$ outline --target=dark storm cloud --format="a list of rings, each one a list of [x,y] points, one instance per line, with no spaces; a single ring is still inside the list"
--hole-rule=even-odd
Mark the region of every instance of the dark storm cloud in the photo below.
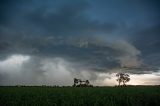
[[[82,1],[81,2],[77,2],[69,4],[64,4],[58,8],[56,9],[49,7],[44,6],[43,8],[38,6],[36,7],[32,7],[33,9],[27,11],[20,16],[23,18],[22,22],[26,28],[21,30],[30,30],[30,28],[26,29],[28,27],[35,27],[33,28],[38,29],[37,32],[44,33],[45,35],[45,36],[49,34],[49,35],[60,36],[68,36],[66,35],[73,36],[81,36],[92,35],[101,32],[111,32],[115,30],[116,28],[116,24],[109,22],[101,23],[98,21],[93,21],[88,17],[86,12],[84,11],[88,9],[89,7],[89,3]],[[18,29],[22,29],[20,28],[18,27],[23,27],[21,26],[17,26],[18,28]],[[20,20],[19,20],[21,23],[21,17]],[[26,21],[26,23],[24,22],[23,21]]]
[[[52,75],[55,77],[54,80],[58,80],[61,75],[66,74],[69,80],[74,76],[88,78],[83,73],[84,69],[90,78],[95,80],[98,76],[94,73],[109,72],[117,72],[113,69],[119,70],[122,67],[128,66],[137,68],[128,72],[140,74],[158,70],[150,70],[139,68],[144,64],[149,64],[157,59],[155,66],[159,67],[159,38],[159,23],[158,2],[144,1],[135,1],[133,4],[128,1],[115,3],[111,1],[102,1],[102,2],[86,0],[73,1],[75,0],[69,2],[56,0],[55,1],[49,0],[45,1],[35,0],[16,0],[6,1],[2,0],[0,4],[0,18],[1,16],[0,24],[0,63],[4,63],[11,58],[12,59],[14,55],[19,54],[18,59],[22,55],[31,57],[20,67],[21,73],[19,74],[14,74],[10,72],[10,68],[4,68],[0,74],[0,80],[3,84],[15,78],[15,83],[21,79],[26,83],[31,84],[34,79],[36,83],[40,83],[43,78],[45,84],[46,82],[52,80]],[[154,26],[158,23],[157,27],[147,28],[149,26]],[[5,69],[9,73],[3,73]],[[48,76],[49,80],[45,79],[45,76]],[[26,77],[22,78],[25,73]],[[77,73],[81,74],[83,75],[77,75]],[[55,76],[56,73],[60,75]]]
[[[10,4],[14,3],[12,1],[10,2],[5,0],[1,0],[0,3],[0,15],[1,21],[0,19],[0,24],[5,24],[8,18],[9,13],[8,15],[9,8],[13,5]]]
[[[1,0],[0,3],[0,15],[1,21],[0,19],[0,24],[6,26],[8,25],[9,27],[12,18],[16,15],[17,15],[16,11],[13,12],[13,10],[15,10],[23,4],[26,4],[31,3],[32,0],[28,0],[27,2],[24,0]]]
[[[148,28],[143,29],[135,33],[131,40],[136,47],[140,50],[141,50],[142,55],[141,55],[145,62],[149,64],[156,65],[154,66],[159,66],[160,64],[159,60],[160,58],[159,59],[160,55],[160,35],[159,37],[160,33],[160,24],[156,23],[159,24]]]
[[[99,67],[104,66],[108,64],[108,69],[119,64],[113,60],[115,59],[111,57],[108,63],[104,61],[107,60],[103,56],[107,55],[101,50],[107,49],[103,51],[108,53],[113,52],[112,48],[106,47],[101,47],[96,45],[96,40],[91,43],[87,39],[83,41],[77,40],[79,37],[75,38],[75,36],[82,36],[82,39],[86,37],[83,36],[93,36],[100,32],[107,33],[116,30],[116,25],[112,23],[101,23],[97,21],[92,21],[86,16],[84,10],[90,5],[86,2],[80,2],[72,4],[65,4],[61,7],[54,11],[48,7],[40,8],[36,5],[34,5],[38,7],[32,7],[31,11],[26,7],[22,8],[23,4],[20,7],[18,3],[16,9],[12,11],[14,12],[21,8],[26,12],[19,14],[15,13],[16,17],[11,18],[10,21],[13,21],[9,27],[1,27],[1,46],[0,46],[2,57],[8,54],[8,55],[16,53],[25,54],[35,55],[39,56],[50,56],[55,57],[60,56],[69,58],[73,57],[75,59],[79,61],[85,62],[85,64],[91,63],[95,66],[92,67]],[[78,47],[85,44],[82,43],[86,43],[87,48],[83,47]],[[31,29],[28,27],[35,28],[35,30],[29,30]],[[98,64],[101,65],[101,66],[96,65]],[[25,3],[24,1],[21,3]]]
[[[109,43],[105,43],[101,45],[97,45],[97,41],[95,39],[100,35],[105,33],[107,38],[113,37],[111,35],[121,28],[119,28],[123,26],[119,26],[114,22],[109,20],[102,23],[101,21],[97,20],[92,20],[87,14],[91,5],[90,2],[82,1],[75,2],[71,3],[64,3],[48,1],[43,4],[42,2],[38,3],[39,2],[33,0],[28,2],[24,1],[15,1],[7,2],[3,1],[2,4],[1,10],[6,9],[6,14],[3,10],[1,13],[2,17],[8,14],[10,15],[6,18],[3,18],[8,22],[7,26],[2,24],[0,29],[1,35],[0,46],[2,57],[16,53],[33,55],[42,56],[51,56],[55,57],[59,56],[66,57],[70,58],[71,57],[77,60],[82,61],[85,63],[90,63],[97,67],[101,67],[105,66],[109,68],[113,67],[120,66],[120,64],[118,57],[128,54],[125,50],[118,49],[111,46],[105,46]],[[94,40],[90,38],[96,36]],[[61,4],[58,8],[55,6]],[[88,40],[85,36],[89,36]],[[120,7],[124,5],[122,3]],[[52,5],[56,7],[54,9]],[[138,53],[133,55],[139,55]],[[80,41],[84,38],[85,40]],[[141,48],[138,49],[141,51]]]

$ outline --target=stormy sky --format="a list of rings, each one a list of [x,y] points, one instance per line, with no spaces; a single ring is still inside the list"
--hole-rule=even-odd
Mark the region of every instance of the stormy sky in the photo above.
[[[0,3],[0,85],[73,85],[73,78],[80,78],[86,80],[88,79],[93,85],[113,85],[117,84],[114,73],[121,72],[129,73],[131,77],[129,84],[138,85],[156,85],[160,84],[160,19],[160,12],[159,8],[160,4],[160,0],[1,0]]]

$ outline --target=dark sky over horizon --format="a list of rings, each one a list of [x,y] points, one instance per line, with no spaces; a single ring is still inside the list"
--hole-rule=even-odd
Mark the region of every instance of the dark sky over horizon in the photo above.
[[[135,84],[160,84],[158,81],[160,78],[160,33],[160,0],[44,0],[1,0],[0,3],[0,85],[13,84],[29,84],[33,85],[46,84],[59,84],[63,85],[72,84],[72,78],[77,77],[84,79],[88,79],[99,85],[105,84],[106,77],[108,80],[112,79],[110,74],[123,71],[138,75],[156,75],[149,82],[137,83]],[[137,68],[126,70],[120,69],[123,67],[135,67]]]

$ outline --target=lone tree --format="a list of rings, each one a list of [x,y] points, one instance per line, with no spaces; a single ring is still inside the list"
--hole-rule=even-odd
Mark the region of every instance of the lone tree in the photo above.
[[[130,80],[129,76],[130,77],[128,74],[124,73],[117,73],[116,76],[117,78],[118,76],[117,80],[119,84],[119,86],[120,86],[122,82],[124,87],[125,86],[127,82],[131,81]]]

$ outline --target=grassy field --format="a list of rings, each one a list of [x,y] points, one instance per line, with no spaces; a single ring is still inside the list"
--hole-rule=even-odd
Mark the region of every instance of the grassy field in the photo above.
[[[0,87],[0,106],[18,106],[16,105],[23,106],[160,106],[160,86],[154,86],[150,87],[150,86],[145,87],[141,86],[137,87],[103,87],[79,88],[66,87],[62,88],[50,87]]]

